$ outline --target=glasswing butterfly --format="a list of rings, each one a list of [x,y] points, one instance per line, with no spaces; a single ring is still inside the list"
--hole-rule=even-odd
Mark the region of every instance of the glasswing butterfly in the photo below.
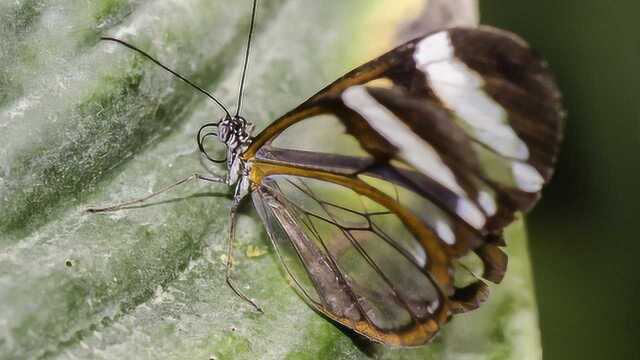
[[[231,257],[238,205],[249,193],[285,270],[296,289],[311,307],[333,320],[374,341],[397,346],[425,345],[452,315],[478,308],[488,295],[488,287],[481,278],[461,284],[454,270],[457,260],[472,253],[483,263],[483,279],[499,284],[508,266],[501,230],[513,221],[515,212],[531,210],[551,176],[562,135],[563,111],[559,92],[545,62],[516,34],[489,27],[445,29],[416,38],[353,70],[253,136],[251,123],[239,115],[256,12],[254,3],[236,112],[234,116],[215,97],[132,45],[115,38],[103,37],[135,50],[214,100],[226,112],[221,120],[203,125],[197,135],[197,144],[205,162],[226,163],[228,173],[223,177],[195,174],[146,197],[105,208],[94,208],[91,212],[114,211],[148,199],[193,179],[235,185],[231,214],[226,279],[231,288],[259,311],[263,311],[230,281]],[[294,146],[278,144],[283,135],[306,123],[341,127],[352,140],[350,151],[326,145],[318,150],[304,140]],[[211,157],[204,146],[208,137],[216,137],[227,148],[224,160]]]

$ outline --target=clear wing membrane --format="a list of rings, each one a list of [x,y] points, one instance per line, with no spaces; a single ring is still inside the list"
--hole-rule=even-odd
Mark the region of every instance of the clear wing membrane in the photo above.
[[[546,65],[521,39],[505,31],[485,27],[476,29],[456,28],[443,31],[412,41],[349,73],[273,124],[258,137],[255,150],[278,137],[283,130],[300,121],[326,124],[327,116],[312,116],[331,114],[341,121],[347,133],[353,136],[363,151],[379,163],[391,164],[394,159],[446,189],[438,193],[458,200],[446,209],[479,231],[496,232],[511,222],[515,211],[529,209],[536,203],[543,185],[550,179],[560,143],[563,113],[558,90]]]
[[[561,139],[563,111],[558,91],[546,64],[519,37],[501,30],[487,28],[452,28],[416,39],[352,71],[265,129],[243,156],[253,163],[254,199],[289,272],[298,287],[316,308],[338,321],[378,341],[413,346],[428,341],[449,314],[476,309],[487,297],[487,286],[480,280],[461,282],[458,270],[450,277],[459,258],[474,256],[482,268],[484,279],[500,283],[508,265],[506,255],[500,250],[502,229],[513,220],[515,212],[529,210],[539,198],[542,187],[550,179]]]
[[[283,175],[267,176],[253,195],[254,203],[265,223],[268,231],[287,272],[300,292],[315,308],[336,320],[374,339],[399,345],[416,345],[424,343],[434,335],[447,314],[442,292],[430,277],[426,266],[430,259],[417,238],[403,224],[399,217],[383,206],[343,186],[315,179]]]

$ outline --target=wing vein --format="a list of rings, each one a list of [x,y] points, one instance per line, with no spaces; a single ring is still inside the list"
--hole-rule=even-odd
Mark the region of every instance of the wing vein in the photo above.
[[[389,287],[394,297],[401,303],[402,303],[411,316],[414,323],[419,323],[417,316],[408,303],[399,293],[396,287],[388,277],[380,268],[370,256],[349,230],[339,224],[335,216],[328,211],[325,204],[338,207],[338,206],[327,202],[318,200],[315,196],[311,198],[318,203],[333,220],[328,222],[337,227],[350,242],[352,245],[364,259],[367,264],[376,272]],[[305,182],[301,180],[302,184],[308,189],[311,194],[313,194],[313,192]],[[371,220],[367,217],[366,217],[369,223],[369,230],[372,230],[371,225]],[[362,215],[360,213],[353,211],[355,213]],[[326,219],[319,217],[321,219],[327,221]],[[422,272],[423,269],[417,268]],[[347,286],[351,287],[347,282]]]

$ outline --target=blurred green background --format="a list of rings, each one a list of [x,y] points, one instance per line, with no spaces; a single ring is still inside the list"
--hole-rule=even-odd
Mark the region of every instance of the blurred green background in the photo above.
[[[511,30],[521,35],[548,59],[563,91],[568,112],[566,136],[556,177],[545,193],[543,200],[529,217],[530,240],[540,312],[545,359],[638,359],[640,350],[637,302],[640,294],[636,267],[640,246],[636,218],[640,209],[640,163],[638,159],[640,140],[640,75],[640,32],[637,19],[640,12],[640,2],[631,0],[607,1],[562,0],[514,1],[483,0],[481,4],[482,22]]]

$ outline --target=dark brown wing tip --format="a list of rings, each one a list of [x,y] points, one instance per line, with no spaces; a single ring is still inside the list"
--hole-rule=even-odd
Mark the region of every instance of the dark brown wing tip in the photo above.
[[[508,257],[498,246],[491,244],[486,244],[474,250],[474,251],[482,261],[484,266],[484,271],[482,277],[487,280],[497,284],[501,282],[506,272],[508,261]]]

